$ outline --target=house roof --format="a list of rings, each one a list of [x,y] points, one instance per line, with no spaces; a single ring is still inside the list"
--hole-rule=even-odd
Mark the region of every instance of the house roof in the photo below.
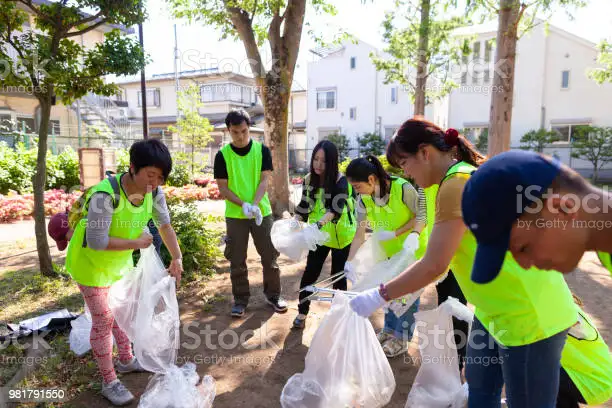
[[[226,76],[230,75],[234,78],[239,78],[254,82],[254,78],[244,75],[227,71],[219,71],[218,68],[212,68],[208,69],[184,71],[179,72],[179,79],[193,79],[217,76]],[[153,74],[146,79],[146,82],[152,82],[172,80],[174,79],[174,72],[166,72],[168,73]],[[125,85],[129,84],[140,83],[140,75],[134,75],[136,76],[122,77],[117,78],[114,82],[120,85]]]

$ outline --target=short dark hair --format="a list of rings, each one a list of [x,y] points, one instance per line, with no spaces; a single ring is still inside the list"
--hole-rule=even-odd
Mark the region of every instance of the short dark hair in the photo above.
[[[135,173],[138,173],[144,167],[152,166],[161,170],[163,175],[164,180],[166,181],[172,169],[172,159],[169,151],[166,145],[160,141],[155,139],[149,139],[136,142],[130,147],[130,162],[134,167]]]
[[[243,109],[234,109],[228,113],[225,119],[225,123],[228,129],[229,129],[232,124],[236,126],[246,122],[247,126],[251,126],[251,122],[250,115]]]

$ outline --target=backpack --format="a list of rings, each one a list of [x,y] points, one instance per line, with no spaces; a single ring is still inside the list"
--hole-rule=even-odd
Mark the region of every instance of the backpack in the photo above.
[[[79,222],[83,217],[88,195],[90,191],[94,186],[92,186],[85,190],[81,196],[73,203],[68,213],[68,225],[70,229],[74,231]],[[108,171],[107,170],[106,175],[113,189],[113,209],[117,209],[120,198],[120,187],[114,172]]]

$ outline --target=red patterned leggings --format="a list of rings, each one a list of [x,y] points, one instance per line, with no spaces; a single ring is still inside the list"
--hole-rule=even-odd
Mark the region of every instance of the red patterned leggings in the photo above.
[[[92,328],[90,336],[90,341],[93,354],[96,360],[101,374],[105,383],[109,383],[113,381],[117,378],[113,364],[112,356],[113,350],[113,335],[117,346],[119,354],[119,358],[122,363],[129,363],[133,358],[131,344],[127,336],[119,327],[115,321],[108,303],[108,296],[110,287],[93,287],[78,285],[91,314],[92,320]]]

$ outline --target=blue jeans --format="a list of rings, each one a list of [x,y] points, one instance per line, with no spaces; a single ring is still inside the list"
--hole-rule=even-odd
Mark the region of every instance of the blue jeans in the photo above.
[[[505,382],[508,408],[555,408],[559,387],[560,363],[561,353],[566,340],[567,329],[546,339],[525,346],[507,347],[500,346],[487,331],[478,319],[474,318],[468,346],[466,365],[466,376],[469,386],[468,408],[501,408],[501,389]]]
[[[416,299],[418,300],[403,314],[399,317],[396,316],[394,312],[390,310],[385,313],[385,317],[384,332],[388,333],[401,340],[410,341],[413,335],[415,322],[414,313],[418,311],[420,299]]]

